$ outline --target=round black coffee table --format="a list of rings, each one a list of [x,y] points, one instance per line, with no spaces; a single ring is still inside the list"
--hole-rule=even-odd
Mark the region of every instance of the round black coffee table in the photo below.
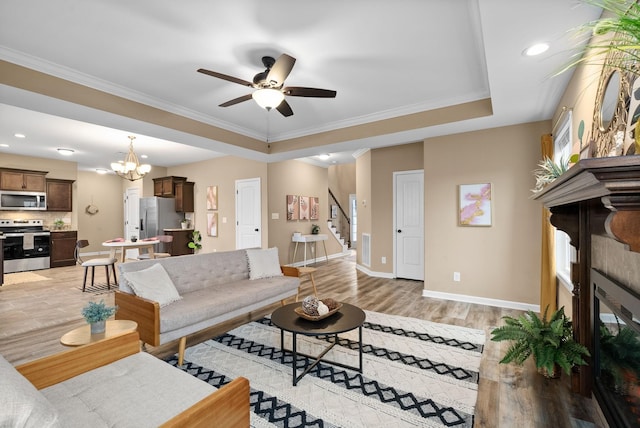
[[[271,316],[272,323],[281,330],[281,346],[282,354],[281,361],[284,362],[284,352],[293,352],[293,386],[319,363],[323,362],[342,367],[355,370],[362,373],[363,360],[362,353],[362,326],[366,318],[364,310],[344,302],[339,311],[328,317],[318,321],[310,321],[299,316],[293,309],[301,307],[301,302],[296,302],[281,307],[275,310]],[[355,367],[321,359],[337,344],[337,334],[357,329],[357,327],[359,331],[359,367]],[[309,336],[334,335],[334,340],[318,357],[297,353],[297,334]],[[307,367],[301,375],[297,376],[296,363],[298,354],[315,360]],[[284,345],[284,331],[292,333],[292,350],[285,350]]]

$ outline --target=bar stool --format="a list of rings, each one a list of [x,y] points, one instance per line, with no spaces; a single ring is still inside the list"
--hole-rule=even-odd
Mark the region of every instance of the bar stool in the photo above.
[[[304,266],[305,267],[298,267],[298,277],[301,278],[305,275],[308,275],[311,281],[311,283],[313,287],[314,292],[314,296],[317,298],[318,297],[315,283],[313,275],[317,270],[317,268]],[[299,297],[300,289],[302,285],[302,279],[296,295],[296,302],[298,301]]]

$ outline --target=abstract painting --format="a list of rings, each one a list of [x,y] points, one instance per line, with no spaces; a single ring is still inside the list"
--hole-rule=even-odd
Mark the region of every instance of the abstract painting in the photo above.
[[[212,213],[207,213],[207,234],[208,236],[217,237],[218,235],[218,213],[216,212],[210,212]]]
[[[287,220],[298,220],[299,216],[299,204],[297,195],[287,195]]]
[[[319,210],[320,212],[319,203],[319,198],[317,197],[311,197],[309,198],[310,208],[310,220],[318,220],[319,218]]]
[[[309,199],[311,199],[307,196],[299,196],[299,219],[302,220],[309,220],[310,218],[310,204]]]
[[[482,183],[476,184],[459,185],[459,203],[458,220],[460,226],[492,226],[492,188],[491,183]]]
[[[207,210],[216,210],[218,209],[217,204],[217,186],[208,186],[207,189],[207,198],[206,202]]]

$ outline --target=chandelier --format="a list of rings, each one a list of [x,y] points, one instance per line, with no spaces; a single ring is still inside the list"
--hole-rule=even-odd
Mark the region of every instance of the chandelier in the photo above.
[[[151,169],[151,165],[146,164],[140,165],[139,161],[133,149],[133,140],[137,137],[133,136],[127,136],[130,140],[129,152],[128,153],[123,161],[115,162],[111,163],[112,170],[119,176],[130,181],[135,181],[143,178]]]

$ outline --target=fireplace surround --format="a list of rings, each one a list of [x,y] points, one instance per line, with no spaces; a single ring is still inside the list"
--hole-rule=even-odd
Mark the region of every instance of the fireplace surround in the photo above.
[[[577,253],[577,261],[572,267],[572,315],[575,339],[588,348],[592,355],[588,360],[588,365],[574,368],[571,380],[572,391],[588,396],[594,396],[611,426],[626,426],[618,424],[606,412],[612,403],[605,403],[607,396],[595,391],[594,387],[598,387],[600,369],[595,365],[597,353],[595,347],[600,339],[596,335],[600,330],[601,314],[595,310],[605,307],[605,313],[612,313],[614,308],[608,307],[609,301],[600,297],[596,300],[597,291],[591,278],[600,275],[615,284],[640,296],[640,156],[619,156],[615,157],[583,159],[568,171],[535,195],[534,199],[541,201],[551,212],[550,222],[558,229],[567,233]],[[593,267],[600,273],[593,274]]]

